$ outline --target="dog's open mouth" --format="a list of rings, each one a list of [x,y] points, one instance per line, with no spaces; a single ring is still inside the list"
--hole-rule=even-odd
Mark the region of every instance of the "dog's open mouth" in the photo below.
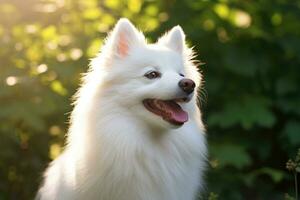
[[[166,121],[172,124],[177,125],[182,125],[186,122],[188,121],[188,113],[182,109],[180,105],[176,102],[182,102],[186,100],[184,99],[170,100],[148,99],[144,99],[143,102],[144,106],[151,112],[159,116],[160,116]]]

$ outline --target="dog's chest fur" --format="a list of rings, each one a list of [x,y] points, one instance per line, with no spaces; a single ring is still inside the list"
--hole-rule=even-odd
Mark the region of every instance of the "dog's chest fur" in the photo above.
[[[199,188],[199,179],[201,178],[200,169],[204,167],[204,163],[201,163],[202,157],[201,152],[203,144],[202,143],[203,138],[201,133],[197,133],[191,123],[190,127],[181,130],[164,133],[167,135],[150,138],[128,137],[127,133],[118,133],[119,137],[114,137],[117,131],[108,136],[103,137],[101,142],[101,148],[94,152],[86,152],[89,157],[84,156],[87,159],[78,174],[76,178],[76,183],[77,199],[130,200],[151,200],[155,199],[162,200],[184,200],[182,199],[190,200],[195,199],[195,195]],[[92,144],[89,141],[89,145],[97,145],[96,143]]]

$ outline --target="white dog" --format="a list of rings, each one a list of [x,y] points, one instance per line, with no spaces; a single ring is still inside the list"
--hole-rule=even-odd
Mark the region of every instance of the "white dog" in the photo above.
[[[38,192],[37,199],[46,200],[168,200],[197,200],[197,194],[203,183],[202,176],[206,161],[206,150],[204,130],[201,119],[201,115],[196,103],[197,99],[196,90],[201,81],[201,77],[192,61],[192,52],[185,44],[185,36],[180,26],[175,27],[154,44],[147,44],[143,34],[136,29],[127,19],[120,19],[107,40],[99,55],[92,60],[90,69],[84,78],[83,84],[76,96],[75,106],[71,116],[71,123],[68,135],[67,144],[63,153],[51,163],[45,174],[45,180]]]

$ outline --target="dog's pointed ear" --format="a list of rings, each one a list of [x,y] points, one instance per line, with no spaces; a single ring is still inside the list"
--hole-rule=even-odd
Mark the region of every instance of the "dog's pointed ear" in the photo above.
[[[158,43],[162,44],[175,51],[181,54],[183,53],[185,46],[185,35],[182,29],[178,24],[177,26],[173,27],[168,33],[161,38],[159,39]]]
[[[121,18],[117,23],[114,28],[112,32],[111,39],[110,37],[111,43],[112,53],[117,56],[122,58],[126,57],[129,53],[129,52],[135,45],[139,45],[145,42],[144,35],[137,30],[134,26],[129,20],[125,18]]]

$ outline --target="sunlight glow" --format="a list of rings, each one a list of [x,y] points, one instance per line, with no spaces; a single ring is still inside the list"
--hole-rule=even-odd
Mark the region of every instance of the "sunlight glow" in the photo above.
[[[66,46],[70,44],[72,40],[71,36],[67,35],[62,35],[61,37],[60,35],[59,41],[59,45],[64,46]]]
[[[8,86],[12,86],[16,84],[18,81],[17,77],[13,76],[10,76],[6,78],[6,83]]]
[[[46,72],[48,69],[47,65],[46,64],[42,64],[36,67],[38,68],[36,69],[39,74],[42,73]]]
[[[67,58],[65,54],[63,53],[61,53],[57,55],[56,58],[59,62],[62,62],[67,60]]]
[[[235,25],[242,28],[246,28],[250,26],[251,24],[251,17],[247,12],[241,11],[236,11],[234,21]]]
[[[25,31],[29,34],[33,34],[37,32],[37,27],[34,25],[32,24],[27,25],[25,27]]]
[[[50,127],[49,132],[52,136],[56,136],[61,134],[62,132],[59,126],[55,125],[54,125]]]
[[[70,56],[72,60],[78,60],[81,56],[82,58],[83,53],[81,49],[77,48],[73,48],[72,50],[71,48]]]

